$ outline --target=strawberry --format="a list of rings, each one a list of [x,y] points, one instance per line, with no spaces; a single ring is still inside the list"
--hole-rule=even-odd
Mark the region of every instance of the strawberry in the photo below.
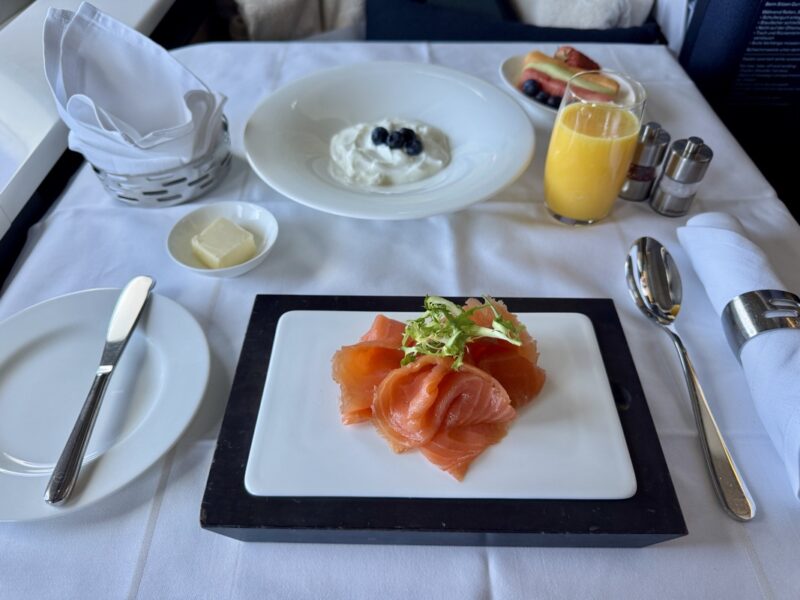
[[[579,68],[581,70],[600,70],[600,65],[571,46],[562,46],[555,52],[554,57],[573,67]]]

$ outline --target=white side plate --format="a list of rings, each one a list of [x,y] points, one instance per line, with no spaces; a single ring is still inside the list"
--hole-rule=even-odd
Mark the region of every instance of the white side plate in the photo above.
[[[331,378],[331,357],[340,346],[354,343],[368,329],[375,315],[369,312],[295,311],[284,314],[279,321],[245,476],[245,488],[257,496],[311,496],[574,499],[625,499],[636,493],[636,479],[591,321],[577,313],[525,313],[518,315],[539,344],[541,366],[548,372],[545,387],[533,404],[521,409],[506,438],[483,453],[473,464],[461,484],[432,465],[418,451],[395,455],[370,424],[342,426],[338,409],[339,387]],[[385,313],[401,321],[415,317],[416,313]]]
[[[209,374],[209,350],[202,329],[183,306],[153,293],[109,384],[72,499],[61,508],[45,504],[42,493],[86,397],[101,354],[109,320],[120,290],[100,289],[69,294],[33,306],[0,323],[0,503],[0,521],[23,521],[57,516],[88,505],[108,495],[137,477],[172,447],[189,424],[202,400]]]

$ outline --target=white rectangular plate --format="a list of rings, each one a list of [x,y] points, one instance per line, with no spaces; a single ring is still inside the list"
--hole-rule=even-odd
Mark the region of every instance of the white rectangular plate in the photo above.
[[[331,376],[331,357],[341,346],[353,344],[369,327],[376,313],[355,311],[293,311],[284,314],[279,321],[245,475],[245,486],[250,495],[265,496],[556,499],[625,499],[636,493],[636,480],[593,327],[587,316],[576,313],[522,313],[518,315],[538,344],[541,366],[547,371],[547,380],[541,394],[532,404],[520,410],[505,439],[488,449],[472,465],[461,483],[428,462],[418,451],[395,455],[370,423],[342,426],[339,411],[339,388]],[[417,317],[418,313],[387,312],[387,316],[403,321]]]

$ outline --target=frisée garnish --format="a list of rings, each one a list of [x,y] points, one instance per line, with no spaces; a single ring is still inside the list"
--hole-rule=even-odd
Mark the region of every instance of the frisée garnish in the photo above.
[[[402,348],[404,355],[400,365],[410,364],[420,355],[429,355],[454,358],[452,368],[456,370],[462,366],[467,344],[480,338],[492,338],[502,340],[517,346],[521,346],[518,328],[513,322],[503,318],[489,298],[484,295],[484,304],[465,310],[447,299],[437,296],[426,296],[424,303],[425,312],[420,317],[407,322],[402,341]],[[487,308],[492,310],[494,317],[490,328],[478,325],[471,318],[474,312]]]

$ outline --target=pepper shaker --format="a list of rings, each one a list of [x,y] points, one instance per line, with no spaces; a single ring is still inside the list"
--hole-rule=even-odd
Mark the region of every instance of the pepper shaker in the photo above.
[[[676,217],[684,215],[688,212],[694,197],[713,156],[712,150],[698,137],[691,137],[687,139],[678,140],[672,144],[663,170],[650,201],[651,208],[664,216]]]
[[[624,199],[637,202],[645,200],[650,195],[657,176],[657,168],[663,160],[671,136],[656,122],[650,122],[643,125],[640,131],[638,142],[627,177],[618,196]]]

